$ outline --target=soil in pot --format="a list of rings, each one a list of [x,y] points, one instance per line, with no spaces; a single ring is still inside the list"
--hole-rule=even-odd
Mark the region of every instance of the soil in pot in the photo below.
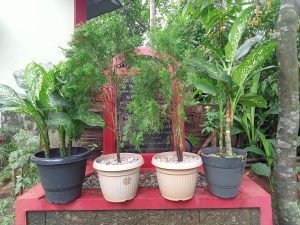
[[[207,179],[209,192],[219,197],[224,198],[233,198],[237,196],[239,191],[240,186],[243,176],[246,163],[247,152],[239,149],[233,149],[233,151],[238,157],[227,158],[223,157],[217,157],[216,154],[219,150],[219,148],[214,147],[210,147],[202,150],[201,156],[203,161],[206,179]]]
[[[121,163],[118,163],[116,154],[112,154],[104,155],[94,160],[93,167],[97,170],[99,179],[100,186],[103,194],[104,199],[110,202],[122,202],[133,199],[136,195],[138,187],[139,181],[140,168],[144,163],[143,157],[140,155],[132,153],[121,153]]]
[[[194,153],[184,152],[183,162],[179,162],[175,152],[165,152],[155,155],[152,159],[152,164],[156,167],[156,171],[158,180],[159,188],[162,196],[168,200],[177,201],[182,201],[187,200],[192,198],[195,192],[197,181],[198,170],[202,162],[201,157]]]
[[[70,202],[74,200],[79,197],[81,193],[82,185],[84,179],[86,166],[86,161],[90,155],[90,151],[88,149],[79,147],[74,147],[71,151],[71,156],[67,157],[61,158],[59,153],[59,149],[50,149],[50,158],[46,158],[43,151],[36,153],[32,156],[31,161],[37,165],[39,172],[41,180],[42,185],[45,191],[46,199],[48,202],[56,204],[62,204]]]

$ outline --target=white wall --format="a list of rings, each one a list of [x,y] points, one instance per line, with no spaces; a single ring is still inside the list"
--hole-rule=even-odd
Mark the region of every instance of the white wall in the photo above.
[[[41,63],[56,62],[63,59],[63,55],[59,47],[65,47],[73,31],[74,17],[74,0],[0,0],[0,83],[8,84],[14,88],[17,87],[14,81],[13,72],[17,70],[22,69],[31,61],[35,61]]]

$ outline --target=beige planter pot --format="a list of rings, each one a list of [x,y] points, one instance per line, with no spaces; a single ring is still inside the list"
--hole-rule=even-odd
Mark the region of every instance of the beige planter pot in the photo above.
[[[177,201],[182,201],[187,200],[192,198],[195,192],[197,181],[198,170],[202,162],[201,157],[196,154],[192,153],[184,152],[184,156],[190,155],[196,158],[192,162],[181,163],[175,162],[177,163],[164,162],[159,159],[166,156],[171,155],[176,155],[176,152],[165,152],[161,153],[155,155],[152,159],[152,164],[156,167],[156,171],[158,180],[159,188],[162,196],[168,200]]]
[[[139,183],[140,168],[144,163],[143,157],[140,155],[132,153],[121,153],[121,159],[136,157],[139,159],[132,163],[123,164],[115,165],[107,165],[99,163],[103,160],[111,159],[116,158],[116,154],[112,154],[104,155],[94,160],[93,167],[97,170],[101,189],[105,200],[112,202],[122,202],[133,199],[136,195]]]

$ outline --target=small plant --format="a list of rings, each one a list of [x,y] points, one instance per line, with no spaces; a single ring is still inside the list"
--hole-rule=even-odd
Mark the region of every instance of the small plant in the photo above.
[[[213,110],[205,112],[205,119],[202,130],[202,133],[204,133],[208,135],[215,131],[216,130],[218,126],[217,127],[218,121],[218,112],[217,112]]]
[[[12,207],[14,203],[13,204],[14,200],[12,197],[11,197],[4,199],[0,199],[0,216],[1,220],[0,221],[0,225],[10,225],[14,224],[14,214],[13,207]]]
[[[21,129],[12,139],[13,144],[18,148],[14,151],[9,154],[9,163],[8,167],[9,167],[11,171],[14,171],[13,175],[15,176],[15,194],[17,195],[22,194],[24,190],[26,190],[35,184],[39,181],[37,172],[38,174],[37,168],[34,164],[30,162],[30,158],[32,154],[36,152],[39,147],[39,138],[31,133],[25,130]]]

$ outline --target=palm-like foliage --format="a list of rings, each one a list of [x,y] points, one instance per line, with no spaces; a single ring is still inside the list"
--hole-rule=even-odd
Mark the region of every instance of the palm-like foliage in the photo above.
[[[247,25],[249,19],[254,8],[250,7],[243,10],[233,24],[228,38],[228,42],[225,48],[225,59],[221,59],[217,62],[213,62],[202,59],[193,60],[190,65],[199,71],[197,75],[193,79],[198,90],[204,93],[214,96],[218,104],[219,108],[220,134],[219,143],[222,156],[223,154],[223,128],[225,124],[225,138],[226,154],[232,157],[231,134],[231,127],[233,122],[233,118],[237,105],[240,104],[251,107],[266,107],[266,100],[261,96],[254,93],[245,93],[245,87],[250,75],[266,61],[271,55],[276,45],[274,42],[257,48],[243,59],[250,49],[256,42],[254,41],[247,41],[239,47],[239,43]]]

